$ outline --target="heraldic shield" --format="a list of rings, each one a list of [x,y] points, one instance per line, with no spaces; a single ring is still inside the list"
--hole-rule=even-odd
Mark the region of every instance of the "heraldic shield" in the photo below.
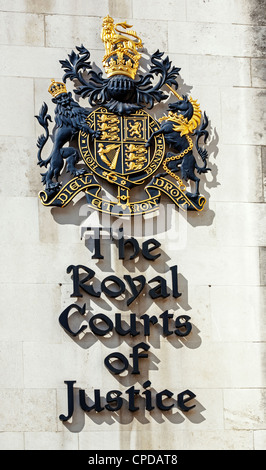
[[[88,125],[93,129],[100,132],[100,136],[91,143],[88,134],[85,142],[86,135],[81,133],[79,139],[79,145],[82,157],[87,165],[92,169],[96,167],[90,165],[91,161],[88,157],[86,150],[88,149],[93,162],[97,164],[103,171],[98,170],[100,176],[104,176],[108,173],[114,172],[133,182],[144,179],[151,173],[146,171],[153,161],[154,172],[158,168],[163,158],[164,140],[161,136],[156,139],[156,149],[151,156],[151,149],[145,146],[149,138],[154,130],[158,130],[158,126],[155,120],[142,109],[129,116],[119,116],[109,112],[106,108],[99,108],[88,116],[87,121]]]
[[[103,63],[107,78],[103,78],[103,74],[92,70],[89,51],[82,45],[76,48],[78,52],[72,51],[67,60],[60,61],[65,73],[62,82],[52,81],[48,90],[55,105],[55,128],[53,134],[53,148],[48,158],[43,160],[42,155],[43,149],[50,136],[48,107],[45,102],[36,118],[45,131],[37,140],[38,154],[38,166],[48,168],[41,176],[45,189],[38,194],[44,206],[64,207],[80,192],[84,190],[89,207],[116,216],[141,214],[154,211],[158,208],[162,193],[168,196],[180,209],[202,211],[206,201],[199,193],[199,175],[210,170],[207,166],[207,150],[199,146],[199,141],[202,136],[205,144],[208,137],[208,119],[205,113],[202,115],[199,104],[189,96],[177,94],[178,83],[176,79],[181,69],[171,65],[168,57],[163,58],[163,53],[156,51],[151,57],[150,71],[144,75],[137,75],[141,55],[142,41],[126,22],[115,24],[113,19],[108,15],[104,18],[101,38],[105,47]],[[157,120],[143,108],[152,109],[155,104],[167,99],[170,95],[161,90],[163,86],[178,99],[168,105],[167,114]],[[77,84],[74,93],[89,101],[92,109],[82,107],[67,90],[65,83],[69,79]],[[116,195],[112,201],[101,197],[102,185],[104,181],[115,188]],[[131,190],[143,184],[146,196],[143,200],[131,202]],[[63,169],[72,174],[72,179],[63,186],[58,180]],[[203,164],[199,165],[193,153],[194,145]],[[194,186],[194,192],[188,191],[186,184],[190,180]],[[87,168],[77,168],[77,163],[81,160]],[[77,143],[72,145],[76,137]]]
[[[94,130],[100,132],[100,136],[92,141],[86,132],[79,132],[79,146],[80,152],[85,164],[90,168],[93,173],[116,185],[118,189],[117,197],[119,206],[117,209],[121,212],[121,209],[127,213],[144,212],[148,207],[148,200],[145,206],[140,207],[139,203],[134,203],[133,207],[129,202],[130,197],[129,192],[134,186],[143,184],[145,179],[149,178],[160,166],[164,155],[165,145],[163,136],[158,135],[152,147],[146,146],[148,140],[154,131],[158,131],[159,127],[155,120],[145,110],[140,110],[127,116],[120,116],[110,112],[105,108],[101,107],[91,113],[86,120],[89,126]],[[104,212],[110,212],[107,206],[111,204],[103,200],[101,204],[98,203],[98,209]],[[86,192],[88,201],[91,206],[93,197],[89,191]],[[114,208],[116,204],[111,203],[112,213],[116,212]]]

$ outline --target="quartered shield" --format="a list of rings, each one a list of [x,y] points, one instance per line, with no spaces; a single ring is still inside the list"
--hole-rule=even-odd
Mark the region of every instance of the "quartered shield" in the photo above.
[[[164,139],[160,134],[155,140],[153,147],[146,147],[145,145],[151,134],[159,128],[158,124],[149,114],[142,110],[140,110],[128,116],[120,116],[110,112],[105,108],[101,107],[94,111],[88,116],[87,121],[90,127],[99,132],[99,136],[92,140],[85,132],[80,132],[79,139],[79,146],[82,158],[88,167],[96,174],[119,186],[125,187],[129,189],[136,184],[140,184],[157,170],[160,165],[164,155]]]

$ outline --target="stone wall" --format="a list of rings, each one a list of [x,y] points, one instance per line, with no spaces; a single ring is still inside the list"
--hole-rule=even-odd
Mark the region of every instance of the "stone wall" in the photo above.
[[[265,393],[265,258],[264,199],[265,147],[264,118],[265,77],[264,72],[265,2],[257,0],[164,0],[104,0],[97,2],[90,0],[0,0],[1,96],[0,157],[1,179],[1,275],[0,382],[0,449],[7,449],[249,449],[266,449]],[[104,50],[100,37],[102,18],[108,14],[119,20],[128,20],[143,40],[145,49],[141,66],[145,69],[150,54],[159,49],[168,54],[173,64],[180,68],[179,91],[198,100],[210,119],[209,166],[212,171],[201,177],[201,191],[208,201],[203,212],[185,215],[172,208],[167,217],[139,220],[131,226],[125,221],[126,234],[137,238],[140,243],[152,237],[160,241],[161,258],[151,263],[141,257],[130,262],[118,260],[116,243],[107,238],[103,240],[104,260],[92,260],[92,242],[81,236],[81,226],[101,224],[96,213],[89,216],[81,198],[64,209],[50,209],[41,205],[37,195],[41,188],[40,171],[36,164],[36,140],[42,131],[34,117],[44,101],[53,109],[47,91],[51,78],[62,79],[62,70],[58,60],[65,59],[74,47],[82,43],[91,51],[91,60],[100,68]],[[88,331],[74,339],[67,335],[57,320],[63,309],[73,302],[83,305],[86,301],[90,314],[105,313],[112,318],[119,311],[128,322],[129,313],[159,315],[167,309],[176,316],[182,314],[189,315],[193,326],[191,334],[183,339],[175,335],[163,336],[160,327],[154,329],[149,337],[97,337]],[[176,394],[188,389],[196,394],[195,407],[186,413],[176,408],[163,412],[157,409],[146,412],[142,403],[138,411],[87,413],[77,409],[72,420],[63,424],[58,415],[67,412],[65,380],[72,380],[92,398],[94,389],[99,387],[102,396],[114,388],[123,392],[133,385],[143,392],[142,384],[149,379],[154,392],[167,388]],[[120,276],[144,274],[148,281],[159,274],[169,280],[169,266],[178,265],[181,297],[152,300],[147,294],[127,309],[124,299],[69,298],[74,285],[66,269],[71,264],[83,264],[94,270],[98,280],[115,273]],[[149,345],[148,359],[141,359],[141,374],[136,376],[129,373],[114,375],[104,366],[104,357],[117,350],[129,357],[133,345],[142,341]],[[167,105],[160,105],[150,111],[156,118],[163,115]]]

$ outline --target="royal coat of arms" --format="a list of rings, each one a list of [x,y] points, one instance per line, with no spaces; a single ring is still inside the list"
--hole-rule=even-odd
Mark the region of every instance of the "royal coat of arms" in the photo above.
[[[48,112],[48,107],[45,102],[36,118],[45,131],[37,140],[39,166],[48,169],[41,174],[44,187],[39,196],[43,205],[64,207],[81,191],[85,192],[88,205],[93,209],[116,216],[141,214],[154,211],[158,208],[162,193],[167,195],[180,209],[201,211],[206,201],[199,191],[200,174],[208,172],[207,163],[207,150],[199,146],[199,141],[202,137],[205,144],[208,137],[208,118],[201,111],[197,101],[185,95],[180,96],[177,92],[178,87],[177,78],[180,68],[174,67],[164,53],[157,51],[151,56],[149,72],[144,75],[138,73],[142,42],[137,34],[127,22],[117,23],[108,15],[103,20],[101,37],[105,47],[103,62],[106,78],[103,77],[103,73],[94,71],[90,61],[90,52],[82,45],[68,55],[68,59],[60,61],[64,74],[61,83],[52,80],[48,90],[55,105],[54,117],[55,125],[52,139],[53,145],[50,155],[44,160],[43,155],[44,147],[50,137],[49,124],[52,120]],[[156,121],[146,110],[151,110],[157,103],[166,100],[171,93],[178,99],[168,105],[167,114]],[[74,94],[88,100],[90,109],[81,106],[67,90],[66,83],[68,79],[75,83]],[[101,196],[103,182],[115,189],[115,195],[112,200]],[[139,201],[131,200],[132,191],[141,185],[144,190],[145,198]],[[73,176],[66,184],[62,185],[59,178],[64,170]],[[193,190],[188,191],[186,183],[192,181]],[[193,153],[195,147],[197,152],[196,158]],[[84,165],[80,167],[82,160]]]

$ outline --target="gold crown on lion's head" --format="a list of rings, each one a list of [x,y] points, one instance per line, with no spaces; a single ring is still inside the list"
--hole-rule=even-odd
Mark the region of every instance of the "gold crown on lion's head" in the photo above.
[[[62,82],[56,82],[53,78],[51,81],[50,87],[49,85],[48,91],[54,98],[63,93],[67,93],[66,85]]]
[[[102,26],[109,24],[113,24],[114,22],[113,18],[108,15],[103,19],[102,25],[104,25]]]

